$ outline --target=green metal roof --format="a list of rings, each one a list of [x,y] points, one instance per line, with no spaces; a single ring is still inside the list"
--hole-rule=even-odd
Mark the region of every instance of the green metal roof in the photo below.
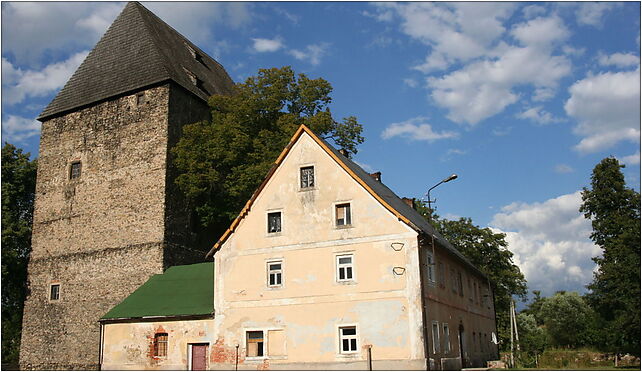
[[[150,279],[101,318],[101,320],[112,319],[135,318],[163,316],[188,316],[213,314],[214,271],[213,262],[196,264],[170,267],[162,274],[153,275]]]

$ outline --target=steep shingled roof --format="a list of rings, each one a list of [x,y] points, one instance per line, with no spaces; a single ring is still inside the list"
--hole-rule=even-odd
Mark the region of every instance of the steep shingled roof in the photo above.
[[[413,208],[409,206],[391,190],[381,182],[376,180],[350,159],[344,156],[331,145],[317,135],[304,125],[301,125],[275,162],[262,183],[252,196],[238,216],[227,230],[208,253],[207,257],[211,256],[227,239],[250,210],[253,203],[290,150],[304,132],[306,133],[318,144],[349,174],[377,200],[400,220],[407,224],[417,232],[429,237],[434,237],[435,241],[458,259],[485,278],[485,274],[481,271],[450,243],[422,216]]]
[[[169,317],[207,315],[213,314],[214,292],[214,269],[213,262],[169,267],[163,274],[154,275],[146,282],[101,318],[101,321],[119,319],[126,319],[150,317]]]
[[[52,116],[64,113],[70,110],[165,81],[173,81],[205,101],[212,94],[231,94],[234,88],[234,83],[221,65],[143,6],[137,2],[129,2],[62,89],[40,115],[38,119],[43,121]]]

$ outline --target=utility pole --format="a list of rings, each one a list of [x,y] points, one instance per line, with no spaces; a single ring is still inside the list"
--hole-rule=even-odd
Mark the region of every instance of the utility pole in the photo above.
[[[510,368],[514,368],[514,336],[513,332],[514,332],[513,311],[513,303],[511,299],[510,306],[509,314],[510,320]]]

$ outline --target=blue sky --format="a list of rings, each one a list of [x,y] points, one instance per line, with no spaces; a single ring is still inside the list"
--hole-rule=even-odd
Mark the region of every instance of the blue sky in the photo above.
[[[579,191],[589,184],[591,170],[602,158],[613,155],[628,166],[624,170],[628,184],[640,190],[640,3],[369,3],[361,2],[201,3],[142,3],[224,65],[231,77],[238,83],[263,68],[291,65],[298,72],[328,80],[334,86],[332,109],[336,119],[355,114],[364,126],[365,142],[354,159],[368,171],[381,171],[383,181],[401,196],[422,197],[428,188],[454,172],[459,178],[432,191],[438,213],[449,218],[471,217],[476,224],[506,233],[510,248],[528,280],[530,289],[541,289],[546,296],[560,289],[581,291],[591,281],[594,265],[590,258],[601,253],[589,240],[590,224],[577,212],[581,201]],[[2,2],[2,138],[37,155],[40,128],[35,118],[63,85],[126,3],[104,2],[81,3]]]

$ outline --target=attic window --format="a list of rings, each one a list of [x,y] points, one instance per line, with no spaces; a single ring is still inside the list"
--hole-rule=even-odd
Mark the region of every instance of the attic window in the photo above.
[[[198,62],[207,67],[205,64],[201,54],[197,52],[194,48],[192,48],[189,44],[185,43],[185,45],[188,50],[194,59]]]

